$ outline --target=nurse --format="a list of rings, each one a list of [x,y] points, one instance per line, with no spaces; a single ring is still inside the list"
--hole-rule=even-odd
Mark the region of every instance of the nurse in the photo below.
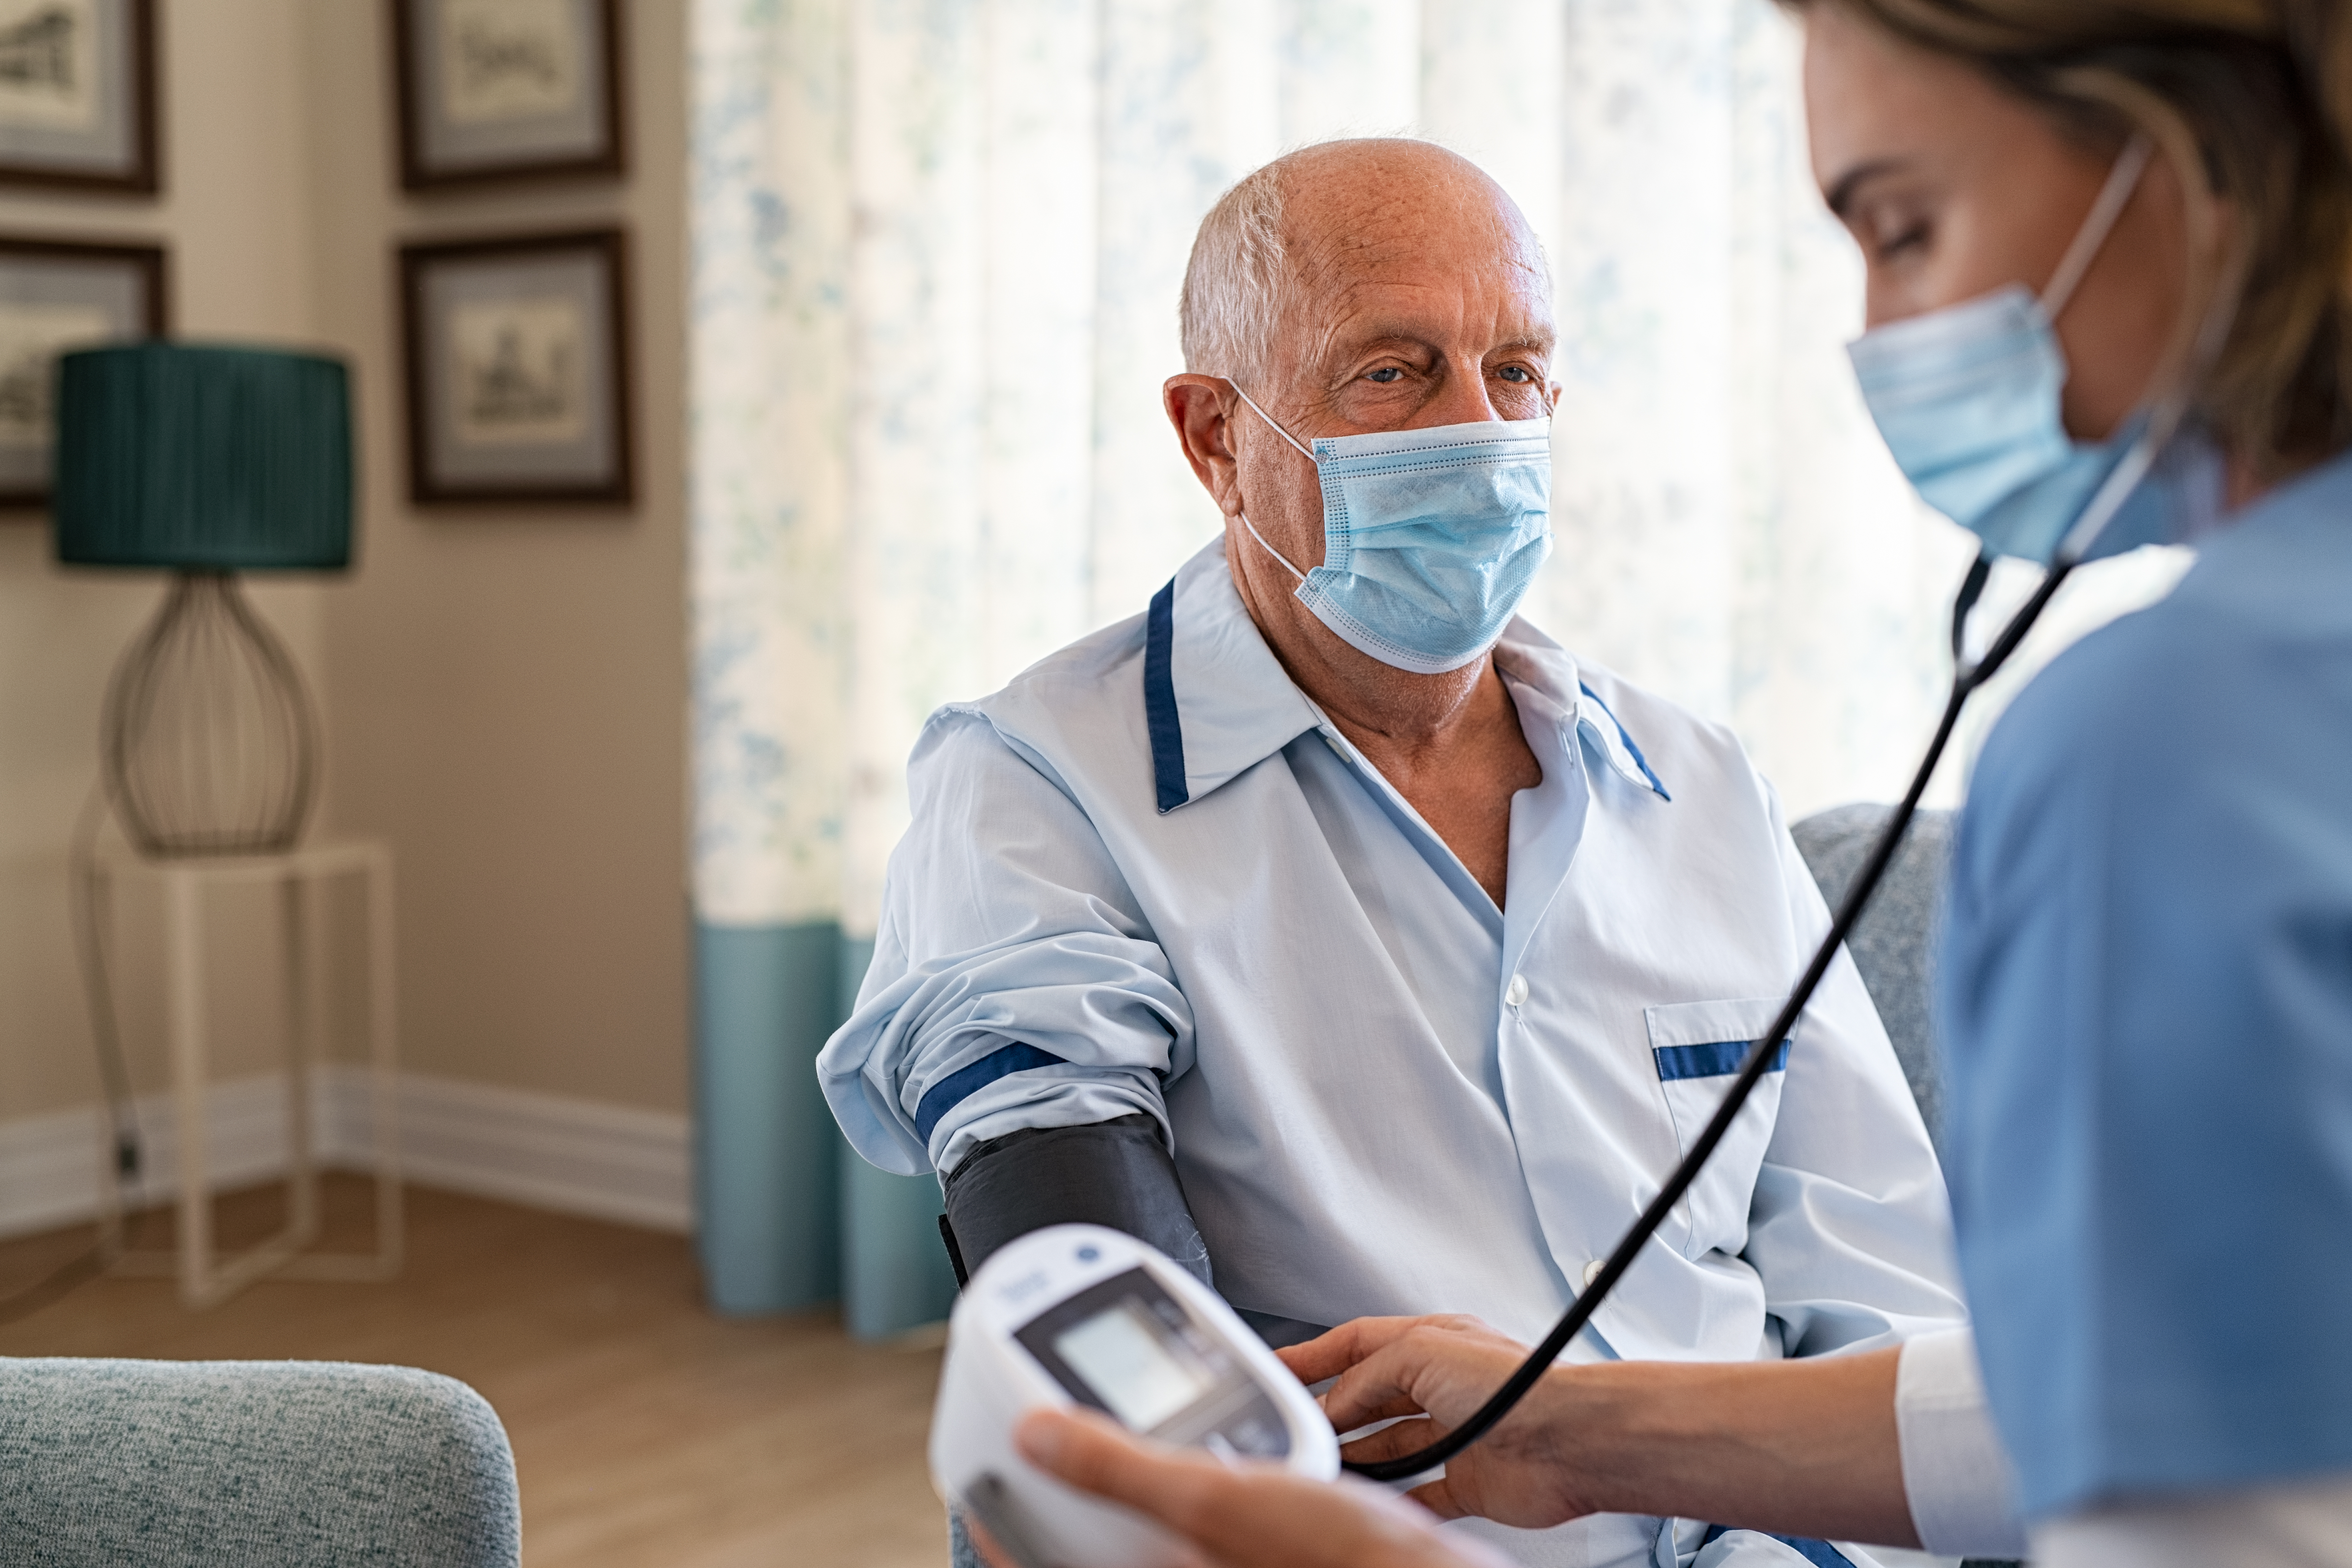
[[[2352,1564],[2352,6],[2312,0],[1814,0],[1799,4],[1815,174],[1865,257],[1869,328],[1853,356],[1874,416],[1921,493],[2000,552],[2049,560],[2087,509],[2104,510],[2161,447],[2095,549],[2195,533],[2200,562],[2168,601],[2084,638],[2022,692],[1984,748],[1960,827],[1940,972],[1940,1032],[1948,1058],[1952,1192],[1979,1353],[1957,1372],[1914,1377],[1919,1345],[1801,1365],[1560,1367],[1503,1427],[1420,1494],[1439,1510],[1524,1521],[1633,1508],[1814,1535],[1979,1551],[2015,1530],[1999,1485],[1973,1473],[1996,1430],[2038,1565]],[[1344,1491],[1226,1471],[1066,1417],[1037,1418],[1021,1435],[1045,1464],[1189,1529],[1208,1563],[1388,1566],[1465,1563],[1443,1539]],[[1498,1381],[1514,1348],[1473,1324],[1355,1323],[1288,1354],[1303,1376],[1351,1369],[1328,1397],[1343,1427],[1376,1413],[1457,1417]]]

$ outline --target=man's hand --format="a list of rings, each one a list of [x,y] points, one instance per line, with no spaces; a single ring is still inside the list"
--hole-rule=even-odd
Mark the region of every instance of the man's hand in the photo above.
[[[1358,1461],[1385,1459],[1420,1448],[1462,1424],[1489,1398],[1525,1358],[1528,1349],[1468,1316],[1358,1319],[1310,1342],[1276,1352],[1296,1375],[1309,1384],[1337,1376],[1321,1401],[1335,1428],[1342,1433],[1383,1420],[1395,1424],[1348,1446],[1346,1458]],[[1444,1475],[1409,1494],[1443,1519],[1477,1515],[1518,1528],[1541,1529],[1597,1510],[1599,1504],[1579,1491],[1579,1477],[1559,1443],[1576,1389],[1562,1368],[1548,1374],[1487,1436],[1446,1463]]]
[[[1172,1448],[1132,1435],[1092,1412],[1050,1410],[1031,1413],[1014,1431],[1016,1446],[1031,1464],[1080,1489],[1118,1502],[1158,1521],[1192,1548],[1184,1568],[1484,1568],[1495,1561],[1474,1543],[1444,1541],[1426,1514],[1366,1485],[1318,1483],[1262,1464],[1229,1467],[1204,1452]],[[976,1529],[975,1541],[989,1562],[1002,1568],[1012,1566]]]

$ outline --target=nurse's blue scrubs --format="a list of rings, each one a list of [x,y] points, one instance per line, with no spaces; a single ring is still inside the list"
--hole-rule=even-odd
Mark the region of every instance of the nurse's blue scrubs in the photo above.
[[[1940,1022],[1949,1058],[1949,1159],[1961,1259],[1994,1415],[2018,1469],[2028,1518],[2060,1517],[2103,1500],[2352,1472],[2352,456],[2274,490],[2210,541],[2173,595],[2071,647],[2018,698],[1984,748],[1958,835],[1939,987]]]

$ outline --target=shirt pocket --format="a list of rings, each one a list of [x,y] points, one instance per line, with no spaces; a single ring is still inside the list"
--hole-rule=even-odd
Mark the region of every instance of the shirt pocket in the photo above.
[[[1644,1009],[1652,1058],[1681,1153],[1686,1156],[1719,1107],[1756,1039],[1769,1028],[1787,999],[1768,997],[1657,1005]],[[1784,1039],[1767,1071],[1675,1213],[1684,1226],[1683,1253],[1693,1259],[1715,1250],[1735,1255],[1744,1249],[1754,1187],[1776,1123],[1790,1043]]]

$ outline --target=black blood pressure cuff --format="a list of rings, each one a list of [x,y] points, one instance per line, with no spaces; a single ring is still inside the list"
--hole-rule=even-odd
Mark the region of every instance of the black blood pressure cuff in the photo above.
[[[1147,1242],[1208,1285],[1212,1272],[1207,1249],[1187,1205],[1176,1169],[1153,1117],[1138,1113],[1102,1122],[1061,1128],[1024,1130],[978,1144],[946,1179],[942,1234],[961,1284],[998,1248],[1029,1232],[1056,1224],[1087,1223],[1112,1228]]]

